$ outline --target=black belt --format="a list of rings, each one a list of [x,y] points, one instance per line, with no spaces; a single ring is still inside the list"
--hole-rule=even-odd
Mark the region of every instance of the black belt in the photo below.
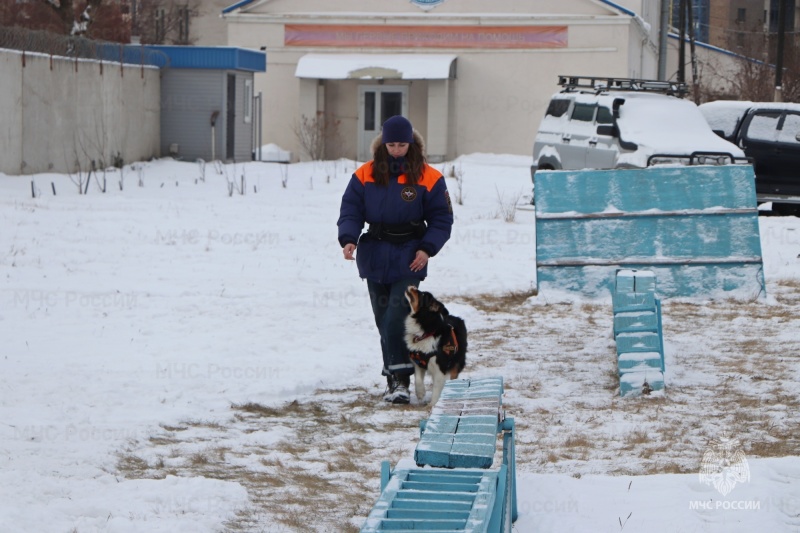
[[[371,236],[376,239],[396,244],[401,244],[413,240],[422,238],[425,234],[427,228],[423,220],[409,223],[401,224],[370,223],[367,232]]]

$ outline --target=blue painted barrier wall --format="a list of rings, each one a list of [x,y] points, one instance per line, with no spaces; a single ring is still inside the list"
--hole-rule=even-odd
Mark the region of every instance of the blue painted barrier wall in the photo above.
[[[753,169],[750,165],[725,166],[655,167],[644,169],[562,171],[537,171],[535,175],[537,284],[541,294],[553,290],[575,292],[590,296],[606,296],[613,287],[615,273],[618,268],[648,269],[658,278],[660,297],[722,297],[757,298],[766,296],[765,290]]]

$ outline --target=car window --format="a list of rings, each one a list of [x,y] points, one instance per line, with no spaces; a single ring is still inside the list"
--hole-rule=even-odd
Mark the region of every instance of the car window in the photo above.
[[[594,115],[596,108],[596,106],[592,104],[588,104],[576,103],[572,114],[571,119],[586,122],[592,122],[594,119]]]
[[[777,129],[779,120],[781,115],[780,111],[773,111],[757,113],[753,116],[748,127],[746,137],[749,139],[763,141],[775,141],[777,138]]]
[[[796,135],[800,134],[800,114],[792,113],[788,113],[782,125],[782,129],[778,131],[778,142],[800,144]]]
[[[612,124],[613,120],[612,113],[607,107],[599,106],[597,110],[597,115],[596,122],[599,124]]]
[[[560,117],[564,115],[569,108],[570,100],[564,99],[554,99],[550,101],[546,114],[555,117]]]

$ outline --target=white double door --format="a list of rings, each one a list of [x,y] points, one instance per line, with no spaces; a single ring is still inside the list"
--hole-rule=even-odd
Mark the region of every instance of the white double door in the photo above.
[[[396,115],[408,116],[408,86],[372,85],[364,85],[359,87],[358,145],[358,161],[367,161],[372,159],[370,146],[374,138],[380,133],[382,125],[386,119]]]

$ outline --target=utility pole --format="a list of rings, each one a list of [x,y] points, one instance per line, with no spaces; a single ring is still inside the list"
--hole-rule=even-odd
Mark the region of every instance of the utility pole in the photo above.
[[[699,87],[697,71],[697,65],[695,41],[695,30],[694,17],[693,0],[686,0],[687,16],[687,23],[689,30],[691,64],[692,66],[692,79],[693,95],[695,103],[699,104]]]
[[[666,74],[666,69],[668,50],[669,13],[671,5],[671,0],[661,0],[661,4],[659,40],[658,80],[663,81],[667,79]]]
[[[786,0],[779,0],[778,23],[778,34],[776,58],[776,72],[775,79],[774,102],[782,102],[782,82],[783,60],[785,36],[786,8]]]
[[[677,80],[680,84],[685,82],[685,43],[684,39],[686,28],[686,0],[679,0],[679,18],[678,16],[679,24],[679,51]]]

